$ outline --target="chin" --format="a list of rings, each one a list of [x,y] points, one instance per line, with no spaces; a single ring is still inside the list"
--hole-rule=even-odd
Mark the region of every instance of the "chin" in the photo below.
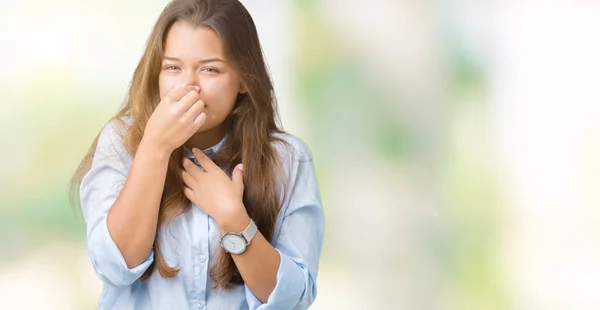
[[[204,124],[195,132],[198,133],[202,133],[207,132],[213,129],[214,126],[207,126],[206,122],[205,124]]]

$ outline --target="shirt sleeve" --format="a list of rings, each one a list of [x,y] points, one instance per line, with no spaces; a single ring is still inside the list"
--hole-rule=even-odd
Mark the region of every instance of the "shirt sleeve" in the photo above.
[[[306,309],[312,304],[316,297],[316,280],[318,269],[318,263],[322,247],[324,234],[324,214],[313,162],[309,159],[298,162],[298,168],[289,202],[281,224],[281,230],[274,245],[280,256],[280,264],[276,278],[276,286],[264,304],[245,286],[247,300],[250,309]]]
[[[96,273],[104,283],[118,287],[130,285],[142,276],[153,260],[153,251],[151,251],[145,261],[133,268],[128,268],[124,258],[110,234],[107,224],[107,217],[108,211],[116,200],[128,176],[131,164],[131,158],[125,149],[118,129],[120,121],[113,121],[104,128],[99,137],[91,168],[83,178],[80,188],[80,201],[87,228],[87,249]]]

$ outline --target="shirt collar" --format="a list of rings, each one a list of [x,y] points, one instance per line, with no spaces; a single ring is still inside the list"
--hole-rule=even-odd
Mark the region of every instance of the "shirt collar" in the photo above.
[[[219,150],[222,146],[224,143],[227,137],[223,137],[217,144],[209,148],[202,150],[202,151],[207,157],[211,158],[213,154]],[[184,145],[184,155],[190,159],[195,159],[195,157],[190,149],[188,148]]]

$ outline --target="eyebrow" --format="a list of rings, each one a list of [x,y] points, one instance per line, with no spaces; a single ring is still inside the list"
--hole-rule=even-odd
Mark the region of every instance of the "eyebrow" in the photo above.
[[[225,61],[219,58],[210,58],[206,59],[203,59],[197,62],[204,64],[214,62],[223,62]],[[179,62],[181,61],[179,58],[166,56],[162,58],[164,59],[162,60],[179,61]]]

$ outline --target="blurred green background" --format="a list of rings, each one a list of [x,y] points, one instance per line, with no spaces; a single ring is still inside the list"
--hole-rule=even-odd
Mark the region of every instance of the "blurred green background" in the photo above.
[[[318,280],[319,290],[314,309],[600,309],[600,251],[597,246],[600,239],[600,160],[600,41],[598,37],[600,4],[596,2],[479,1],[339,0],[244,0],[256,23],[275,84],[285,129],[307,141],[314,156],[327,219],[325,243]],[[85,250],[85,226],[79,211],[68,206],[68,180],[98,131],[120,105],[155,20],[168,1],[1,1],[0,6],[0,146],[0,309],[94,309],[102,288]]]

